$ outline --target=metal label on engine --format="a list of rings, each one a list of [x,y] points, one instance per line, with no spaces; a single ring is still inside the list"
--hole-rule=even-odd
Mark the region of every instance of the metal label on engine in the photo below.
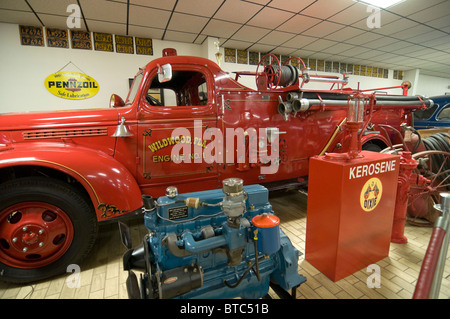
[[[183,206],[181,207],[177,207],[168,209],[168,218],[171,220],[179,219],[183,218],[188,217],[188,208],[187,206]]]

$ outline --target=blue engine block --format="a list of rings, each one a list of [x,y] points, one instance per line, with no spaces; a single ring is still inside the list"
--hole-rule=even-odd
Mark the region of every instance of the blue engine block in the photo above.
[[[140,277],[139,297],[146,298],[232,298],[238,297],[255,299],[266,296],[271,285],[279,290],[287,292],[291,289],[295,294],[295,289],[307,279],[298,273],[298,262],[299,252],[280,228],[279,232],[279,247],[276,252],[266,255],[257,248],[258,237],[264,236],[264,229],[258,229],[251,221],[256,216],[274,214],[268,199],[268,190],[260,185],[242,186],[242,192],[230,193],[224,189],[212,190],[159,198],[156,202],[150,202],[145,210],[144,221],[149,234],[145,236],[142,244],[134,249],[130,249],[130,240],[123,240],[129,249],[124,256],[124,269],[129,271],[130,275],[127,284],[130,297],[137,295],[137,278],[130,269],[143,269],[145,274]],[[265,238],[266,242],[272,238]]]

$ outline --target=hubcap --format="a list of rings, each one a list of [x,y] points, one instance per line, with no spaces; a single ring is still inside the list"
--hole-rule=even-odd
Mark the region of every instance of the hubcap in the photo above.
[[[0,212],[0,261],[10,266],[20,268],[36,268],[45,266],[52,263],[57,260],[65,253],[72,243],[74,232],[72,222],[66,213],[58,207],[50,204],[38,202],[25,202],[11,206]]]

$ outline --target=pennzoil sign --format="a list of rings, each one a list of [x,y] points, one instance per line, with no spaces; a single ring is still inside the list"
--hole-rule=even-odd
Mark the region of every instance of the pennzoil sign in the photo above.
[[[99,90],[99,86],[96,80],[89,76],[82,73],[76,72],[66,71],[62,71],[49,75],[45,80],[45,86],[48,91],[54,95],[60,97],[60,98],[76,100],[86,99],[92,97],[97,94]]]

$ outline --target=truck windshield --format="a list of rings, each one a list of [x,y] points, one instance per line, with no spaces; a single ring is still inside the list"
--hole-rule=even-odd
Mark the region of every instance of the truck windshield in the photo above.
[[[133,103],[135,98],[140,84],[143,77],[143,73],[141,70],[135,77],[130,89],[127,99],[125,104],[131,104]]]
[[[173,75],[171,80],[163,83],[160,83],[157,76],[154,77],[150,85],[150,88],[146,97],[148,104],[155,106],[164,106],[168,107],[179,106],[202,106],[207,104],[208,100],[208,95],[206,78],[203,73],[196,71],[174,70]]]

